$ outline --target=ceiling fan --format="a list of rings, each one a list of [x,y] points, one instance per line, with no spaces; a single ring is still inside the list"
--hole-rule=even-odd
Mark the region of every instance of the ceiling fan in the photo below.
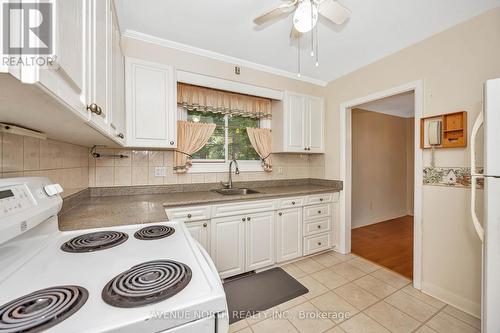
[[[351,13],[349,9],[348,9],[337,1],[333,0],[292,0],[287,3],[281,5],[273,9],[254,19],[254,24],[261,25],[275,19],[285,14],[289,14],[294,12],[293,21],[294,28],[300,33],[305,33],[310,31],[316,26],[319,15],[320,15],[333,22],[333,23],[341,25],[349,18]]]
[[[332,22],[339,25],[345,23],[351,14],[350,10],[335,0],[289,0],[288,3],[283,4],[261,15],[253,20],[256,25],[261,25],[272,21],[278,18],[287,16],[293,12],[293,24],[290,37],[298,40],[298,74],[300,77],[300,38],[304,33],[311,32],[312,36],[311,41],[311,56],[316,55],[316,67],[319,66],[317,22],[320,15]],[[313,44],[316,39],[316,45]]]

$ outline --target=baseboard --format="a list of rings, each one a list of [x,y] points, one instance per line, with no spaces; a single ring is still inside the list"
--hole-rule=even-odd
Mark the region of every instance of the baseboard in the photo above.
[[[358,226],[351,228],[354,229],[374,224],[406,216],[408,215],[406,210],[403,210],[398,212],[392,213],[382,216],[375,218],[371,218],[363,219],[355,221],[353,220],[351,224],[352,225],[356,225]]]
[[[423,281],[422,284],[422,289],[421,291],[440,300],[449,304],[477,318],[481,318],[481,304],[476,303],[462,297],[454,293],[444,289],[440,287]]]

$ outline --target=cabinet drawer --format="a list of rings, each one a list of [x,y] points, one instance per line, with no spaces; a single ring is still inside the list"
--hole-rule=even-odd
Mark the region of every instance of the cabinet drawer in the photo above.
[[[187,222],[191,221],[208,220],[211,218],[211,206],[191,206],[189,207],[182,207],[170,209],[166,208],[166,213],[169,220],[174,220]]]
[[[275,200],[255,200],[257,201],[241,202],[213,206],[213,217],[222,217],[239,215],[244,214],[249,214],[253,213],[266,212],[275,210]]]
[[[312,205],[326,203],[330,203],[334,201],[334,193],[325,193],[323,194],[311,195],[307,197],[306,196],[306,200],[305,205]]]
[[[278,209],[283,209],[290,208],[299,207],[303,206],[305,201],[305,197],[292,197],[288,198],[283,198],[278,200]]]
[[[331,216],[331,211],[332,209],[331,204],[326,204],[324,205],[318,205],[306,207],[304,209],[304,220],[306,221],[323,217]]]
[[[308,255],[329,249],[331,246],[331,236],[329,231],[328,233],[318,234],[320,235],[309,236],[304,238],[304,255]]]
[[[305,223],[304,226],[304,236],[308,236],[325,232],[331,230],[331,217],[321,219]]]

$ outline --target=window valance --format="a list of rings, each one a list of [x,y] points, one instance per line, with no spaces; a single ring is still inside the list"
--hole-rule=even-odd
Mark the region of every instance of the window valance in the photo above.
[[[253,118],[260,118],[271,119],[271,100],[264,98],[223,91],[181,83],[177,83],[177,101],[178,105],[189,111],[196,111],[225,114]]]

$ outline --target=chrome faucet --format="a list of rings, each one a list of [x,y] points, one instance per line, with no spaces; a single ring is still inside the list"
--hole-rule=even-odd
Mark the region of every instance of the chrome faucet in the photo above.
[[[239,174],[240,173],[239,171],[238,162],[237,162],[234,154],[233,153],[232,159],[229,164],[228,177],[228,181],[227,183],[221,182],[222,186],[225,188],[231,189],[233,188],[232,173],[232,168],[233,162],[235,165],[235,174]]]

